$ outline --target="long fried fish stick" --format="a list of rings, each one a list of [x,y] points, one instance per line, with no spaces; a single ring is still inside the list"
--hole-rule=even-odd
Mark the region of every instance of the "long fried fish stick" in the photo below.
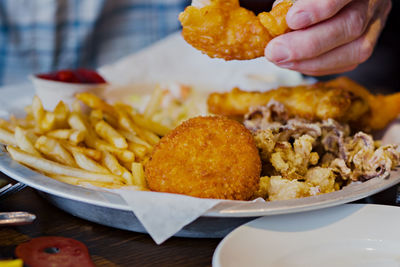
[[[327,82],[321,82],[311,85],[304,85],[292,87],[281,87],[277,89],[264,92],[251,92],[243,91],[237,88],[227,93],[214,93],[209,96],[208,101],[208,108],[211,113],[216,114],[234,117],[240,117],[247,113],[251,106],[265,105],[272,99],[285,105],[289,112],[289,116],[294,117],[299,117],[314,120],[321,120],[331,118],[341,122],[349,123],[357,128],[367,130],[376,130],[384,128],[388,123],[396,118],[400,113],[400,93],[385,96],[383,95],[373,95],[365,88],[346,77],[340,77]]]

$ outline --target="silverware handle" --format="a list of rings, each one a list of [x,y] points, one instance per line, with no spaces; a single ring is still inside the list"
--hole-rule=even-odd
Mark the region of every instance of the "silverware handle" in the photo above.
[[[20,225],[29,224],[33,222],[36,218],[36,215],[33,214],[28,212],[0,212],[0,224],[1,226],[8,225]]]

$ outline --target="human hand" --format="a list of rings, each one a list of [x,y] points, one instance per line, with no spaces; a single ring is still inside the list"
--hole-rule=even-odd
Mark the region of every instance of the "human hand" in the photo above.
[[[289,11],[286,18],[288,26],[295,31],[274,38],[265,49],[266,58],[280,67],[295,70],[308,75],[318,76],[346,72],[354,69],[361,63],[367,60],[371,55],[388,16],[392,4],[390,0],[297,0]]]

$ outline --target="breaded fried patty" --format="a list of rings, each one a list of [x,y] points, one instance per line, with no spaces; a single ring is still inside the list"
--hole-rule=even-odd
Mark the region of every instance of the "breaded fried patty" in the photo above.
[[[204,198],[210,198],[244,200],[248,200],[258,188],[261,168],[261,161],[252,135],[242,124],[224,117],[213,117],[198,117],[187,120],[161,139],[159,143],[155,148],[151,158],[145,166],[145,172],[148,185],[151,190],[163,192],[175,193]]]

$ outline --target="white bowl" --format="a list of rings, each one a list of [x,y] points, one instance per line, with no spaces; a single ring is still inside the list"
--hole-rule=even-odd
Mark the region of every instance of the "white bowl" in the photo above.
[[[100,96],[108,85],[107,83],[96,84],[72,83],[56,81],[45,79],[40,78],[34,75],[30,75],[29,78],[33,82],[36,94],[40,98],[45,109],[49,110],[53,110],[60,100],[67,104],[71,107],[71,105],[75,99],[75,94],[83,92],[91,92]]]

